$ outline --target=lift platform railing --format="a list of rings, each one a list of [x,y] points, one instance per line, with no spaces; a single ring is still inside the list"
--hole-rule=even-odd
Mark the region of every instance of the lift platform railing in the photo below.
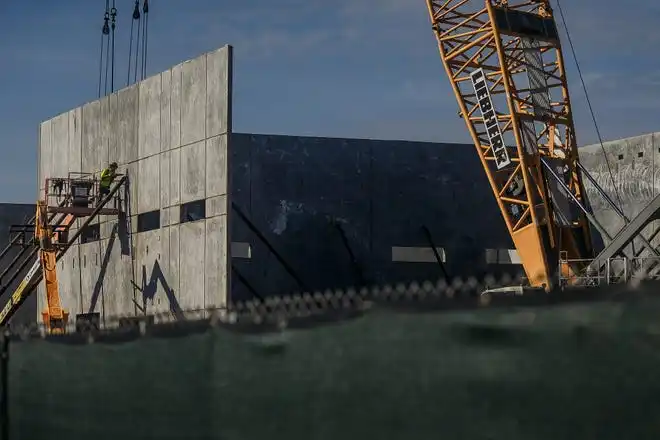
[[[7,325],[9,320],[40,283],[42,272],[38,257],[24,278],[0,312],[0,326]],[[119,190],[127,180],[127,176],[123,175],[115,184],[109,192],[91,212],[86,215],[87,218],[72,237],[69,238],[67,243],[58,251],[56,261],[60,260],[66,252],[75,242],[83,232],[88,225],[104,210],[105,205],[113,199]],[[35,257],[39,249],[35,248],[30,255]],[[60,219],[60,223],[67,216],[66,215]]]
[[[70,172],[66,178],[54,177],[56,178],[45,178],[44,199],[49,207],[64,201],[66,206],[73,208],[87,207],[100,201],[101,189],[100,180],[92,173]],[[121,202],[119,194],[116,194],[115,207]],[[115,176],[121,177],[122,173]]]

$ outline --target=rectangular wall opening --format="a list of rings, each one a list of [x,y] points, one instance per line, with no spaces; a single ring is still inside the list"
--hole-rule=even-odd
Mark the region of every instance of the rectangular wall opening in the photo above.
[[[98,241],[100,238],[100,224],[96,223],[97,224],[92,224],[85,227],[82,231],[80,236],[80,240],[81,244],[90,243],[88,242]]]
[[[137,232],[144,232],[154,230],[160,228],[160,210],[155,210],[137,215]]]
[[[205,209],[206,205],[206,201],[204,199],[190,202],[180,205],[180,223],[190,222],[200,220],[206,217]]]

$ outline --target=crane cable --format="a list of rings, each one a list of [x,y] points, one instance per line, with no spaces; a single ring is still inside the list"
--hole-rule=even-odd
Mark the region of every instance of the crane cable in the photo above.
[[[623,213],[623,205],[619,190],[616,184],[608,156],[605,149],[603,141],[587,89],[581,70],[579,63],[566,21],[561,5],[560,0],[556,0],[561,19],[566,33],[569,44],[576,66],[588,106],[594,125],[605,162],[607,166],[608,172],[616,197],[618,204],[617,209]],[[634,239],[631,243],[631,247],[633,256],[637,254]]]
[[[108,23],[109,17],[109,0],[106,0],[106,6],[104,16],[104,22],[102,27],[101,40],[99,71],[98,96],[100,99],[103,83],[103,76],[104,56],[104,52],[106,36],[109,34],[109,27]],[[106,89],[107,87],[107,55],[105,60],[106,64]]]
[[[136,49],[134,63],[134,74],[133,83],[137,82],[138,66],[138,61],[140,52],[141,44],[140,45],[141,39],[141,26],[142,20],[139,14],[139,0],[136,0],[136,9],[138,13],[138,21],[137,34]],[[134,18],[135,16],[135,10],[134,12]]]
[[[115,6],[115,0],[112,1],[112,7],[110,11],[111,21],[111,79],[110,92],[114,94],[114,84],[115,62],[115,36],[116,22],[117,10]]]
[[[99,70],[98,91],[98,98],[102,97],[101,96],[102,79],[103,65],[103,59],[104,41],[105,37],[102,33],[101,36],[101,44],[100,51],[99,66]]]
[[[106,40],[106,46],[105,69],[105,73],[104,92],[106,96],[108,92],[108,72],[109,68],[110,50],[110,42]],[[105,22],[103,29],[103,32],[106,37],[110,34],[108,20],[109,22],[109,13],[110,12],[106,11],[104,20]],[[110,1],[106,0],[106,4]]]
[[[134,10],[133,12],[130,31],[129,47],[128,60],[128,68],[127,81],[126,86],[128,87],[130,85],[131,67],[132,58],[133,40],[134,29],[135,21],[138,21],[138,33],[140,26],[140,19],[139,0],[135,0]],[[138,50],[136,41],[136,65],[137,63],[137,50]],[[139,34],[138,37],[139,40]]]
[[[560,0],[556,0],[561,19],[566,33],[569,44],[576,66],[577,70],[585,95],[586,100],[594,125],[607,167],[610,179],[612,183],[619,206],[618,207],[623,213],[622,206],[622,202],[617,185],[616,185],[610,162],[606,153],[600,131],[591,102],[576,53],[570,34],[561,5]]]
[[[141,81],[146,77],[147,63],[148,41],[148,23],[149,11],[148,0],[144,0],[143,5],[144,24],[143,35],[143,39],[142,62],[142,66]]]

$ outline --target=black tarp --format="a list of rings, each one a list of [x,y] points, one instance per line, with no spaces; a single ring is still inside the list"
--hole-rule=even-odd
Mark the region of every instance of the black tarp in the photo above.
[[[152,334],[127,342],[65,343],[65,339],[12,341],[9,374],[9,410],[11,439],[35,440],[43,438],[82,439],[301,439],[310,440],[443,438],[448,439],[657,439],[660,435],[660,337],[660,301],[646,296],[624,301],[611,301],[529,308],[509,308],[433,313],[398,312],[377,307],[361,317],[301,330],[286,329],[276,333],[244,334],[218,327],[180,325],[166,337]]]

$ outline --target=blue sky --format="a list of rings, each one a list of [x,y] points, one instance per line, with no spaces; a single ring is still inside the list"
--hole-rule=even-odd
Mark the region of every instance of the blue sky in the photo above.
[[[238,132],[470,142],[464,124],[457,116],[457,105],[441,64],[423,0],[151,0],[150,5],[148,74],[156,73],[186,59],[228,43],[234,45],[234,130]],[[37,130],[38,122],[97,98],[99,50],[105,0],[25,0],[0,3],[0,118],[0,153],[0,202],[34,202]],[[604,139],[612,139],[660,130],[660,59],[657,55],[660,42],[660,2],[649,0],[629,1],[623,9],[619,0],[563,0],[562,4]],[[565,46],[579,143],[586,144],[597,140],[567,44]],[[117,80],[122,87],[126,80],[130,21],[134,0],[116,0],[119,15],[116,38]]]

